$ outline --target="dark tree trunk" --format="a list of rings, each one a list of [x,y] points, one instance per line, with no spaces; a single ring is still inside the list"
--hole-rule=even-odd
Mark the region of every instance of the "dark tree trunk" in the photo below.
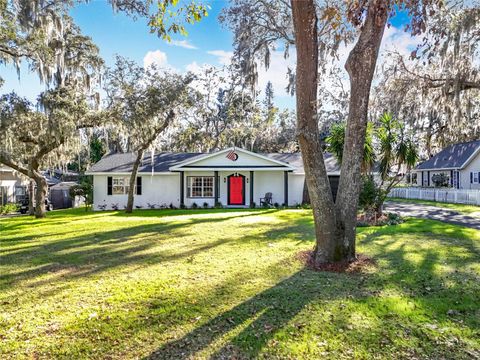
[[[315,257],[315,264],[355,259],[356,218],[361,180],[361,168],[366,131],[369,94],[379,49],[388,14],[387,3],[381,0],[371,0],[367,12],[360,36],[347,61],[346,68],[350,77],[351,86],[350,105],[339,187],[336,204],[333,201],[319,137],[317,114],[318,43],[317,34],[317,20],[314,0],[291,0],[297,56],[296,81],[297,123],[297,131],[315,223],[316,240]]]
[[[48,186],[46,181],[44,177],[37,171],[33,169],[31,177],[34,179],[36,185],[35,200],[35,218],[44,218],[46,215],[45,198],[46,200],[48,190]]]
[[[310,198],[308,190],[308,186],[306,180],[307,179],[305,179],[303,187],[302,204],[310,204]]]
[[[138,172],[138,168],[143,158],[144,153],[157,138],[169,125],[172,122],[176,115],[174,110],[170,110],[164,122],[157,127],[153,129],[150,137],[146,139],[141,145],[137,151],[137,156],[135,162],[133,166],[132,173],[130,177],[129,186],[129,190],[127,204],[126,212],[131,214],[133,210],[134,196],[134,189],[136,184],[136,180]]]
[[[361,183],[361,168],[366,134],[368,107],[371,84],[375,70],[379,50],[389,12],[388,3],[383,0],[370,0],[368,7],[366,17],[358,40],[348,57],[345,67],[349,75],[351,89],[346,131],[338,193],[336,205],[338,231],[344,234],[341,240],[341,257],[345,259],[351,259],[355,257],[355,246],[357,210]]]
[[[34,200],[33,202],[35,191],[35,187],[34,182],[35,181],[31,180],[29,182],[29,215],[34,215],[35,211],[34,206]]]
[[[129,185],[128,200],[127,202],[126,213],[132,213],[133,209],[134,201],[134,195],[136,180],[138,173],[138,169],[140,164],[143,159],[144,154],[144,150],[140,149],[137,153],[136,159],[134,164],[130,178]]]
[[[320,140],[317,117],[317,91],[318,69],[318,48],[317,19],[315,5],[313,0],[291,0],[297,56],[296,79],[297,135],[302,155],[305,171],[305,175],[314,216],[316,240],[314,255],[316,264],[341,260],[336,255],[337,242],[336,229],[336,219],[333,200],[324,161]]]

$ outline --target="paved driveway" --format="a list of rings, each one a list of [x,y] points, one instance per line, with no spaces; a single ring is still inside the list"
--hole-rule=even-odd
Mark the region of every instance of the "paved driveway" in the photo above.
[[[392,202],[388,201],[385,205],[387,211],[399,213],[401,216],[423,218],[441,221],[454,224],[468,227],[480,230],[480,217],[476,216],[461,214],[453,210],[429,205],[425,205],[414,203]]]

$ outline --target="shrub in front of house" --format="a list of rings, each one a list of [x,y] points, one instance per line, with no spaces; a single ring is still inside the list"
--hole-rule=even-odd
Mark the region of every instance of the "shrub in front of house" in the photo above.
[[[203,208],[206,209],[210,208],[209,207],[209,204],[206,202],[203,203]]]
[[[387,213],[386,225],[396,225],[400,224],[404,222],[404,220],[399,214],[395,213]]]
[[[254,209],[255,207],[256,209],[256,204],[257,203],[253,202],[250,204],[250,208]]]
[[[191,206],[192,209],[197,209],[198,208],[198,204],[197,206],[196,202],[193,202],[193,204]]]
[[[0,204],[0,214],[7,214],[14,213],[19,211],[20,205],[18,204],[13,203],[9,203],[2,206]]]
[[[223,208],[223,206],[221,202],[216,202],[214,207],[217,209],[219,209]]]
[[[432,177],[432,182],[433,182],[435,187],[448,187],[450,184],[450,179],[448,175],[444,173],[439,173],[441,174],[434,174]]]

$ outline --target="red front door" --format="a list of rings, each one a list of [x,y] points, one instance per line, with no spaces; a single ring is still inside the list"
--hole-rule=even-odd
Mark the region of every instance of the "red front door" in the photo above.
[[[236,176],[232,175],[228,177],[229,187],[229,205],[243,205],[245,204],[244,197],[244,182],[245,178],[242,176]]]

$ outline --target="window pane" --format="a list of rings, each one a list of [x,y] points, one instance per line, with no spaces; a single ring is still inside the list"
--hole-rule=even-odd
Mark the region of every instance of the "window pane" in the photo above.
[[[214,182],[214,178],[209,176],[196,176],[194,177],[188,177],[187,184],[187,197],[213,197]]]
[[[122,194],[124,193],[124,189],[123,186],[113,186],[112,190],[112,194]]]
[[[213,197],[213,183],[214,178],[212,177],[204,177],[204,192],[203,196],[206,197]]]

